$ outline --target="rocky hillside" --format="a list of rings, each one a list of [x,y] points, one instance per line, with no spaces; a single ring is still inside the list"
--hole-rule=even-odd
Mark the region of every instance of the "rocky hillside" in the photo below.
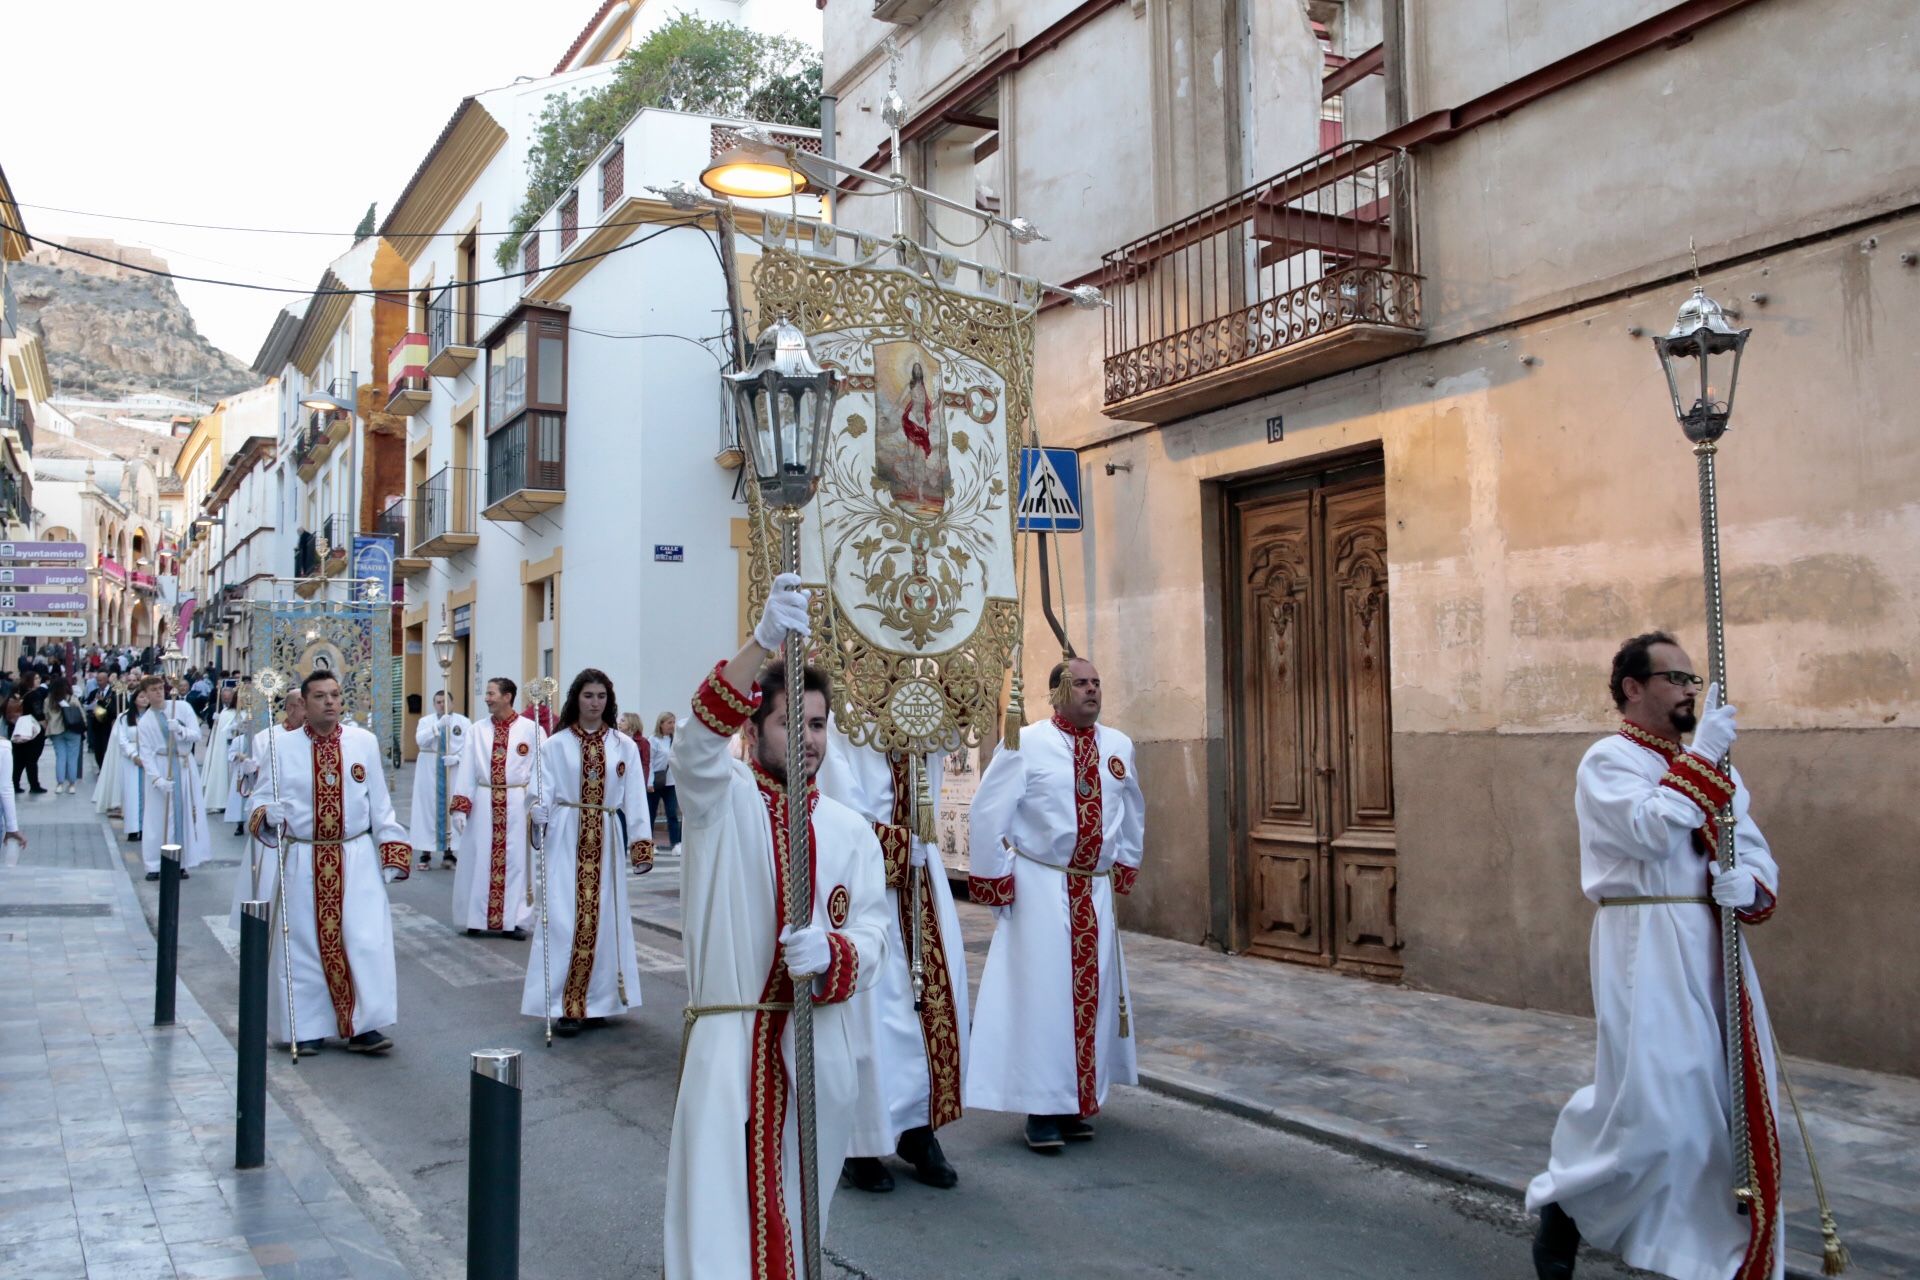
[[[209,403],[260,382],[250,369],[205,340],[169,280],[133,270],[127,264],[164,268],[165,263],[146,250],[121,246],[110,241],[74,239],[73,247],[117,259],[109,263],[52,248],[39,248],[10,270],[9,277],[25,326],[41,334],[50,372],[61,395],[115,396],[158,391]]]

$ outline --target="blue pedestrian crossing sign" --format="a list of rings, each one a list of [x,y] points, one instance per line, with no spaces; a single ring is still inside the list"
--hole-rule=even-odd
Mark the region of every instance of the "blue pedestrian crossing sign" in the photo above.
[[[1077,450],[1064,448],[1023,448],[1021,457],[1019,492],[1016,513],[1020,532],[1042,532],[1065,533],[1082,531],[1084,522],[1080,496],[1080,475]]]

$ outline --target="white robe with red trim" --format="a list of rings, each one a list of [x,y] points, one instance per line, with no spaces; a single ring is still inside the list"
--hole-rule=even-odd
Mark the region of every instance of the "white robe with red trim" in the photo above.
[[[922,1008],[915,1009],[912,978],[912,946],[903,928],[905,901],[912,899],[909,848],[910,798],[898,795],[908,786],[905,764],[874,748],[856,746],[836,728],[829,731],[827,752],[818,779],[822,793],[847,805],[874,826],[881,847],[886,888],[887,957],[872,989],[857,996],[868,1047],[861,1055],[861,1105],[849,1155],[878,1157],[893,1154],[903,1131],[919,1126],[939,1127],[960,1117],[969,1036],[969,1002],[964,940],[945,871],[934,846],[919,841],[927,856],[920,907],[924,974]],[[925,756],[928,792],[937,814],[942,756]]]
[[[291,839],[286,847],[284,905],[290,938],[284,950],[278,919],[271,932],[272,962],[268,991],[269,1035],[277,1042],[352,1035],[393,1025],[398,1017],[392,925],[382,868],[394,866],[405,879],[412,852],[391,801],[377,739],[367,730],[342,724],[331,743],[317,741],[310,730],[276,730],[271,737],[278,756],[279,797]],[[289,1034],[285,956],[290,951],[292,970],[292,1026]],[[257,814],[273,796],[270,780],[253,793]],[[280,852],[269,848],[262,857],[279,862]],[[269,778],[273,762],[266,762],[261,773]],[[331,835],[339,842],[312,843]]]
[[[726,1012],[701,1016],[689,1032],[672,1127],[665,1218],[665,1269],[668,1280],[787,1280],[786,1257],[802,1280],[797,1122],[793,1094],[793,1028],[788,1013]],[[761,1003],[785,978],[777,941],[785,911],[772,812],[784,812],[783,797],[748,765],[729,756],[728,737],[747,718],[748,695],[723,687],[717,669],[696,695],[694,717],[682,724],[674,743],[674,767],[684,821],[683,924],[691,1007]],[[857,1098],[856,1011],[845,1003],[885,962],[885,893],[878,842],[869,823],[838,802],[821,797],[812,812],[814,921],[829,929],[833,967],[817,981],[813,1027],[822,1232],[854,1120]]]
[[[544,856],[547,911],[544,923],[536,909],[521,1010],[524,1015],[580,1018],[615,1016],[642,1004],[627,880],[627,869],[650,870],[653,856],[638,749],[629,735],[608,728],[589,739],[570,727],[549,738],[543,748],[543,798],[551,813],[535,867]],[[570,805],[597,804],[614,812],[589,812]]]
[[[504,931],[526,926],[533,918],[529,873],[531,868],[527,808],[536,774],[536,755],[545,737],[533,721],[517,716],[507,722],[506,737],[502,741],[495,721],[483,718],[470,725],[464,757],[451,778],[451,809],[468,814],[454,877],[452,920],[453,928]]]
[[[1079,786],[1072,739],[1050,720],[1023,727],[1018,748],[997,750],[981,780],[970,809],[970,891],[975,901],[1011,908],[996,924],[975,1007],[964,1099],[967,1108],[1034,1114],[1087,1116],[1098,1112],[1112,1083],[1137,1083],[1136,1041],[1120,1034],[1119,1002],[1125,982],[1124,960],[1113,910],[1114,894],[1129,892],[1142,856],[1145,810],[1131,739],[1119,731],[1097,725],[1089,801],[1098,802],[1099,848],[1090,856],[1080,850],[1077,798]],[[1059,868],[1081,864],[1100,875],[1075,878]]]
[[[1529,1212],[1555,1202],[1573,1218],[1584,1239],[1638,1267],[1683,1280],[1731,1280],[1749,1251],[1750,1218],[1736,1214],[1722,1017],[1721,944],[1717,908],[1694,903],[1605,906],[1595,915],[1590,942],[1591,983],[1597,1023],[1596,1080],[1576,1093],[1558,1117],[1548,1166],[1527,1189]],[[1693,842],[1706,814],[1681,788],[1661,785],[1670,768],[1666,755],[1616,733],[1591,746],[1578,769],[1575,805],[1580,829],[1582,890],[1589,899],[1707,895],[1709,880],[1706,859]],[[1780,887],[1777,864],[1748,811],[1748,793],[1734,774],[1737,861],[1753,870],[1764,889],[1751,917],[1764,919]],[[1773,1116],[1777,1116],[1778,1078],[1761,988],[1748,952],[1744,970]],[[1764,1280],[1785,1275],[1780,1222],[1774,1222],[1771,1262],[1746,1273]]]

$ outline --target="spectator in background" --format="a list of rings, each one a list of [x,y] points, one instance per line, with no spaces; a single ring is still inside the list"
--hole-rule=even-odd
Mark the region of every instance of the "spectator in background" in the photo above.
[[[81,775],[87,718],[80,700],[66,677],[57,677],[49,693],[45,719],[47,736],[52,742],[55,755],[55,793],[75,794]]]
[[[14,774],[17,792],[19,779],[24,773],[32,795],[45,794],[47,789],[41,784],[38,773],[41,758],[46,745],[44,720],[48,693],[37,667],[27,672],[17,693],[22,699],[24,715],[34,721],[38,731],[25,740],[17,736],[13,737],[15,759]]]
[[[680,813],[672,770],[673,738],[677,720],[672,712],[663,712],[656,718],[653,736],[650,740],[649,767],[650,784],[648,789],[650,821],[657,821],[662,812],[667,823],[668,839],[656,852],[671,852],[680,844],[682,836]]]
[[[6,699],[3,712],[8,740],[12,743],[13,757],[12,767],[13,787],[16,794],[20,791],[20,778],[27,770],[27,751],[42,745],[44,731],[38,719],[26,711],[23,696],[17,692]],[[36,784],[31,788],[35,794],[43,793],[44,789]],[[37,760],[37,749],[32,753]]]
[[[115,719],[125,708],[125,699],[116,682],[102,678],[97,684],[89,698],[88,732],[89,748],[98,769],[104,769],[106,753],[113,737]]]
[[[644,721],[638,712],[626,712],[619,715],[618,728],[634,740],[638,748],[642,767],[642,776],[650,793],[652,772],[650,763],[651,755],[651,745],[645,733]],[[651,823],[651,799],[649,799],[649,818]],[[650,831],[647,838],[651,838]]]

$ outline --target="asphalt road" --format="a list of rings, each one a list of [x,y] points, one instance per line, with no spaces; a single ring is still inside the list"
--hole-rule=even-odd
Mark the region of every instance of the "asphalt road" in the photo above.
[[[1531,1277],[1527,1225],[1510,1203],[1378,1165],[1230,1116],[1134,1089],[1116,1089],[1098,1123],[1098,1140],[1048,1159],[1024,1149],[1018,1116],[971,1114],[941,1134],[962,1183],[945,1193],[919,1186],[897,1166],[898,1190],[877,1197],[841,1188],[825,1242],[836,1275],[893,1280],[1038,1280],[1045,1277]],[[635,928],[645,1007],[613,1026],[544,1048],[540,1023],[517,1014],[527,944],[458,936],[448,923],[451,873],[418,873],[393,887],[400,1015],[392,1053],[373,1060],[332,1049],[293,1066],[283,1053],[271,1058],[269,1084],[418,1277],[464,1275],[468,1052],[498,1045],[524,1050],[522,1275],[563,1280],[659,1274],[665,1170],[684,990],[677,940],[646,925]],[[215,860],[183,885],[180,975],[231,1036],[238,977],[225,915],[245,844],[227,829],[216,837]],[[151,916],[157,888],[140,881],[137,849],[119,843]],[[1584,1259],[1582,1276],[1635,1275],[1606,1259]]]

